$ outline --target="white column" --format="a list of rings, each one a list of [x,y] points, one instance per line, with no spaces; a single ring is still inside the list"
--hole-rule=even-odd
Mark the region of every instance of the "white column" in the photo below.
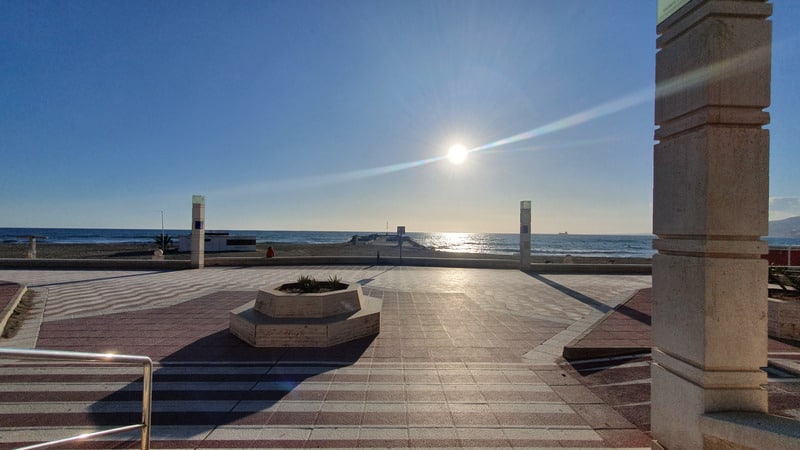
[[[703,448],[703,437],[697,424],[702,413],[720,411],[767,411],[766,374],[759,369],[767,364],[767,262],[759,257],[768,250],[761,238],[768,233],[769,135],[763,126],[769,122],[769,114],[763,111],[770,102],[771,23],[767,21],[772,7],[762,0],[746,1],[692,0],[658,25],[656,68],[657,95],[655,113],[657,143],[654,148],[654,195],[653,230],[657,237],[653,245],[658,252],[653,259],[653,352],[651,418],[652,433],[659,444],[668,449]]]
[[[27,257],[30,259],[36,259],[37,257],[37,236],[29,236],[29,247]]]
[[[204,253],[205,231],[205,200],[204,196],[198,195],[192,196],[192,229],[191,266],[194,268],[204,268]]]
[[[520,263],[521,269],[528,269],[531,261],[531,224],[532,218],[531,207],[531,200],[520,201]]]

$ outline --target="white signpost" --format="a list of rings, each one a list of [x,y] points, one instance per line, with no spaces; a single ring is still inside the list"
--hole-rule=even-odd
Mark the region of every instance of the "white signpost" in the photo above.
[[[531,211],[532,207],[530,200],[520,201],[520,265],[523,270],[530,268],[531,252],[531,221],[532,215]]]
[[[205,213],[205,197],[200,195],[192,195],[192,226],[191,235],[192,239],[191,256],[191,266],[194,268],[204,268],[204,262],[205,227],[204,221]]]
[[[399,257],[402,263],[402,254],[404,235],[406,232],[406,227],[404,226],[399,226],[397,227],[397,231],[399,246]]]

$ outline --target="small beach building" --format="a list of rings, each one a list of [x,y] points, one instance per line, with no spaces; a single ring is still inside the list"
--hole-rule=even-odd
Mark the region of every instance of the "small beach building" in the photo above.
[[[205,242],[204,246],[205,252],[234,252],[238,251],[245,252],[249,252],[256,251],[256,237],[252,236],[232,236],[227,232],[205,232]],[[191,252],[191,235],[187,235],[179,237],[179,252]]]

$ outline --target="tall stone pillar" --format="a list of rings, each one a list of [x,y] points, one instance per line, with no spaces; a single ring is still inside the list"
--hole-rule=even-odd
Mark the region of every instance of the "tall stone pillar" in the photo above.
[[[767,364],[767,262],[759,258],[768,248],[760,238],[768,233],[768,188],[769,134],[763,127],[770,120],[764,109],[770,104],[771,5],[762,0],[743,1],[691,0],[658,25],[656,68],[657,95],[655,108],[656,144],[654,148],[654,248],[658,251],[653,260],[653,349],[651,421],[652,431],[657,442],[666,449],[703,448],[703,441],[697,418],[707,411],[767,411],[766,374],[759,369]]]
[[[29,236],[29,246],[27,256],[30,259],[36,259],[37,257],[37,236]]]
[[[521,269],[528,269],[531,261],[531,222],[532,218],[531,209],[531,201],[520,201],[520,261]]]
[[[191,247],[191,266],[194,268],[204,268],[205,222],[204,217],[205,215],[205,196],[197,195],[192,196],[192,231],[191,236],[192,240]]]

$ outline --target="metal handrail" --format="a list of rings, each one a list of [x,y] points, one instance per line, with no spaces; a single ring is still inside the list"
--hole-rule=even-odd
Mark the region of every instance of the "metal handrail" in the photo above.
[[[153,361],[145,356],[61,351],[7,348],[0,348],[0,358],[59,360],[68,360],[89,362],[136,363],[143,365],[143,384],[142,417],[141,423],[124,426],[76,436],[29,446],[17,450],[24,450],[46,448],[80,440],[90,439],[107,435],[141,429],[141,450],[148,450],[150,446],[151,422]]]

